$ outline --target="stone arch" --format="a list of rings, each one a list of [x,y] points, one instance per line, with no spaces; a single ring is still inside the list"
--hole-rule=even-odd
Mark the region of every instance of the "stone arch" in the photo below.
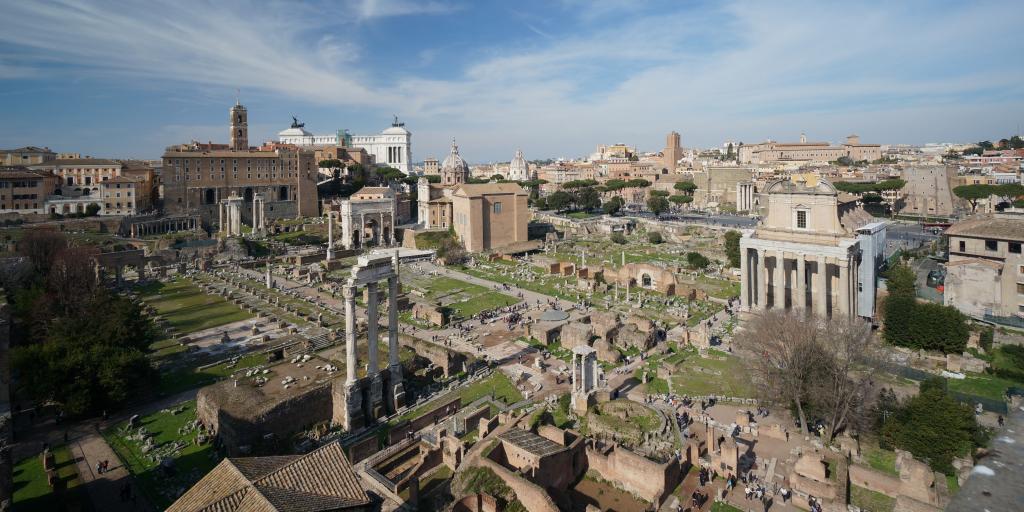
[[[214,204],[216,201],[216,193],[215,189],[211,188],[207,188],[204,192],[204,204]]]
[[[650,289],[654,288],[654,283],[655,283],[653,278],[650,274],[646,272],[642,272],[639,279],[641,287],[645,288]]]
[[[245,202],[252,202],[253,200],[254,195],[254,191],[252,187],[248,187],[244,189],[243,197]]]
[[[279,187],[278,192],[278,200],[280,201],[284,201],[288,200],[288,187],[283,185]]]
[[[363,234],[362,238],[366,245],[380,245],[381,228],[381,224],[377,219],[371,218],[367,218],[365,222],[361,227],[362,233]]]

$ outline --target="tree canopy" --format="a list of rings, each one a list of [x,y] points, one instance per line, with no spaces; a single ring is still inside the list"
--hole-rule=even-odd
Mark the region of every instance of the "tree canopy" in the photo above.
[[[609,215],[613,215],[619,212],[624,205],[624,200],[618,196],[614,196],[607,201],[603,202],[602,208],[604,213]]]
[[[658,217],[669,209],[669,201],[663,196],[652,195],[647,201],[647,208]]]
[[[740,267],[740,241],[742,234],[738,231],[734,230],[730,230],[725,233],[725,251],[731,267],[736,268]]]
[[[28,282],[20,283],[13,291],[12,368],[27,396],[38,402],[56,402],[67,413],[74,416],[92,414],[121,404],[154,385],[157,377],[145,353],[155,337],[151,323],[136,303],[97,284],[93,267],[94,249],[89,247],[70,247],[61,234],[52,232],[27,235],[19,245],[19,251],[30,259],[35,271]]]
[[[678,206],[691,203],[693,200],[693,196],[683,195],[673,195],[668,197],[667,199]]]
[[[546,203],[549,208],[558,211],[567,209],[572,204],[573,200],[572,196],[568,192],[562,191],[557,191],[546,196]]]
[[[693,181],[681,181],[674,184],[674,189],[688,194],[692,194],[697,188],[697,187]]]
[[[938,376],[921,383],[919,394],[909,399],[895,410],[895,414],[882,419],[881,439],[883,445],[899,448],[910,452],[919,459],[927,462],[932,469],[949,474],[953,473],[952,460],[957,457],[968,456],[974,448],[985,445],[985,434],[978,424],[970,407],[955,400],[949,396],[945,388],[945,380]]]
[[[686,259],[688,266],[692,269],[703,269],[710,265],[710,260],[706,257],[698,252],[688,252],[686,255]]]
[[[1013,200],[1020,196],[1024,195],[1024,186],[1016,183],[1010,184],[1000,184],[996,185],[984,184],[973,184],[957,186],[953,188],[953,193],[960,198],[968,201],[972,208],[972,212],[976,210],[979,201],[994,195],[1007,197]]]
[[[888,271],[887,289],[889,294],[884,303],[883,309],[885,326],[883,333],[886,341],[893,344],[917,349],[936,350],[946,353],[959,353],[965,350],[969,331],[965,316],[955,308],[938,304],[918,302],[916,298],[916,275],[905,265],[899,264]]]

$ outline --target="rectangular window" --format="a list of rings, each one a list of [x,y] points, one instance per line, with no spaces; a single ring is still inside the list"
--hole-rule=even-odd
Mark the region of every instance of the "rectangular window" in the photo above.
[[[796,212],[797,216],[796,220],[797,228],[800,229],[807,229],[807,211],[800,210]]]
[[[1008,252],[1016,254],[1021,254],[1021,243],[1019,242],[1009,242],[1008,245]]]
[[[965,241],[961,240],[960,242],[959,240],[959,251],[961,252],[965,252],[966,250],[966,245]]]
[[[998,241],[994,240],[985,240],[985,249],[988,251],[997,251],[998,249]]]
[[[501,213],[502,203],[500,202],[495,202],[493,208],[493,210],[495,214],[499,214]]]
[[[1017,293],[1020,294],[1024,294],[1024,283],[1016,283]]]

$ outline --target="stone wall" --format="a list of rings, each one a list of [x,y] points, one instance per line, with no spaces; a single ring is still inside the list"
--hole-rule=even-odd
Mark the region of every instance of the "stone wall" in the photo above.
[[[461,399],[458,395],[448,400],[441,402],[414,420],[401,422],[394,426],[389,432],[389,445],[394,444],[399,441],[406,438],[411,433],[416,432],[429,425],[436,423],[449,416],[458,412],[461,408]]]
[[[456,351],[452,350],[440,345],[408,336],[400,336],[400,343],[411,348],[415,351],[417,356],[425,358],[433,364],[441,369],[445,377],[458,372],[463,371],[463,367],[466,362],[466,356]]]
[[[610,482],[633,494],[646,499],[654,498],[658,505],[680,482],[680,466],[675,460],[664,463],[658,463],[640,455],[619,447],[603,448],[592,444],[585,449],[589,468],[599,474],[601,478]]]
[[[539,486],[521,477],[497,463],[483,457],[480,461],[480,465],[490,469],[510,487],[516,496],[517,500],[530,512],[559,512],[559,508],[548,494]]]
[[[899,478],[867,467],[854,464],[849,465],[849,476],[851,484],[893,497],[898,496],[901,484]]]
[[[299,395],[274,403],[268,407],[252,411],[244,416],[233,414],[226,411],[219,402],[222,396],[217,387],[232,384],[226,381],[201,389],[197,395],[197,418],[214,431],[221,440],[229,456],[236,456],[241,453],[240,448],[246,446],[254,447],[260,444],[266,435],[272,434],[279,440],[285,440],[292,434],[305,427],[320,422],[330,421],[332,416],[332,395],[330,382],[311,387]]]

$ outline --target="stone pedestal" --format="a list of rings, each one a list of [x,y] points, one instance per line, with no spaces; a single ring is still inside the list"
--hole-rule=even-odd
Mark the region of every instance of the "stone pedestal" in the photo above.
[[[332,414],[332,423],[343,428],[349,432],[353,432],[365,426],[363,410],[363,390],[358,381],[347,383],[336,381],[332,390],[334,406]]]
[[[391,412],[395,412],[406,405],[406,398],[400,365],[392,365],[389,367],[387,392],[388,392],[387,402]]]
[[[384,388],[383,377],[380,373],[376,373],[370,378],[369,385],[369,410],[373,419],[381,418],[386,415],[384,396]]]

